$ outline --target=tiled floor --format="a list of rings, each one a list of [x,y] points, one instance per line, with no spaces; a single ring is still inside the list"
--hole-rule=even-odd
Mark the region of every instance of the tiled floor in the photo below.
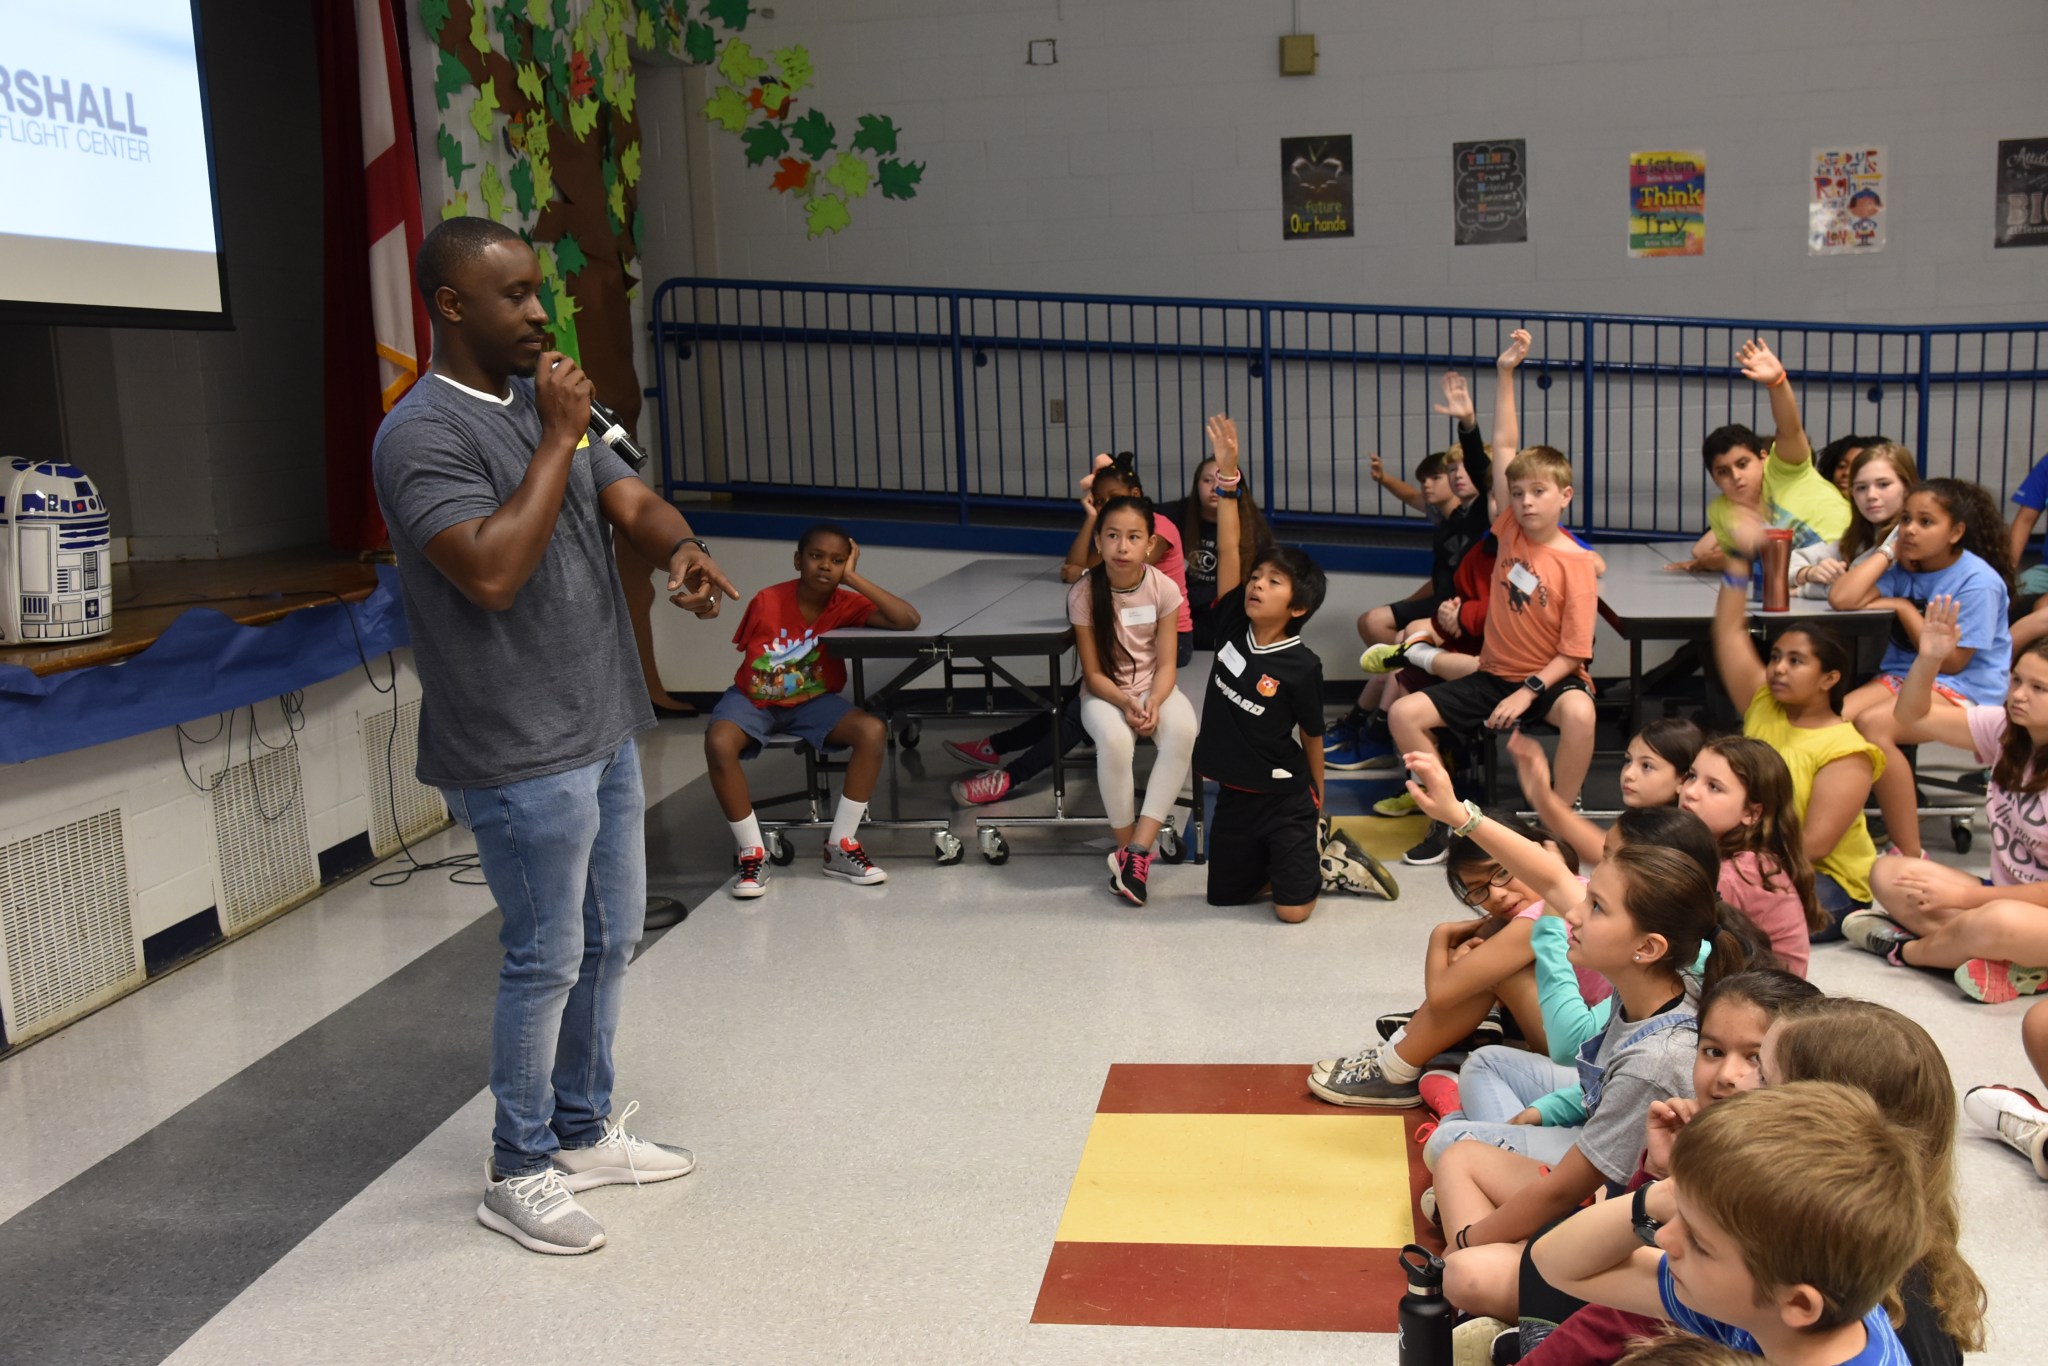
[[[1203,904],[1199,867],[1159,867],[1146,909],[1111,901],[1092,830],[1016,832],[1009,864],[934,867],[923,834],[878,835],[872,846],[893,877],[879,890],[831,884],[812,871],[815,834],[758,903],[708,896],[730,866],[726,836],[703,784],[697,725],[669,722],[646,743],[654,881],[698,908],[645,952],[631,980],[620,1041],[621,1100],[639,1099],[642,1132],[693,1146],[702,1165],[683,1182],[590,1196],[611,1243],[587,1259],[539,1259],[473,1222],[490,1114],[477,1012],[493,988],[488,894],[429,876],[387,891],[357,881],[0,1065],[0,1262],[9,1269],[0,1361],[481,1362],[569,1357],[622,1361],[1393,1361],[1392,1336],[1247,1327],[1186,1328],[1035,1322],[1071,1203],[1101,1121],[1146,1109],[1115,1097],[1149,1065],[1182,1068],[1172,1114],[1196,1114],[1223,1066],[1292,1064],[1356,1046],[1378,1012],[1413,1006],[1422,940],[1454,908],[1437,870],[1401,868],[1402,900],[1328,902],[1302,927]],[[1967,1252],[1991,1288],[1992,1362],[2027,1362],[2047,1304],[2036,1253],[2048,1192],[2016,1154],[1967,1132],[1960,1141]],[[2025,1077],[2016,1006],[1971,1007],[1944,981],[1835,945],[1815,953],[1814,978],[1831,991],[1885,999],[1920,1018],[1946,1047],[1958,1086]],[[930,727],[905,798],[930,799],[952,772]],[[1255,1278],[1256,1240],[1207,1258],[1228,1257],[1239,1285]],[[1240,1219],[1230,1236],[1252,1239],[1271,1204]],[[1099,1230],[1131,1238],[1131,1205]]]

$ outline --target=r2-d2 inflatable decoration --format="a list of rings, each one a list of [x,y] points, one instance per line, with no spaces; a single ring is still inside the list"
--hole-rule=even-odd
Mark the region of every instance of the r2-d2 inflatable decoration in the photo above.
[[[0,561],[0,644],[29,645],[94,637],[110,632],[112,587],[109,515],[96,487],[86,474],[72,464],[14,458],[0,462]]]

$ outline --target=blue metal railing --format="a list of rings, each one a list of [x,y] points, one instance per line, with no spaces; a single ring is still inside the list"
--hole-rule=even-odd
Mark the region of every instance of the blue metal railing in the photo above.
[[[2048,440],[2048,323],[1917,327],[1032,293],[678,278],[656,289],[650,319],[664,489],[805,492],[849,503],[945,507],[965,526],[977,510],[1067,504],[1096,451],[1132,449],[1156,500],[1181,498],[1205,453],[1201,424],[1215,410],[1237,416],[1256,495],[1278,523],[1416,517],[1369,480],[1367,454],[1378,451],[1390,472],[1406,475],[1424,454],[1451,445],[1450,423],[1431,412],[1444,369],[1467,373],[1485,432],[1495,405],[1493,359],[1515,327],[1528,327],[1536,341],[1515,382],[1524,442],[1561,448],[1579,467],[1572,524],[1594,534],[1649,535],[1696,532],[1712,490],[1698,453],[1706,432],[1733,420],[1770,432],[1768,397],[1733,364],[1743,340],[1762,336],[1788,365],[1813,445],[1854,433],[1906,440],[1926,471],[1982,482],[2002,501]]]

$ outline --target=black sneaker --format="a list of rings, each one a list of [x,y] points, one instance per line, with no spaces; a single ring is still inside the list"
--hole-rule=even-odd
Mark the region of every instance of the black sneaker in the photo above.
[[[1110,878],[1109,885],[1114,893],[1137,905],[1145,905],[1147,900],[1147,881],[1152,854],[1137,848],[1128,846],[1109,855]]]
[[[1504,1039],[1504,1029],[1500,1020],[1490,1015],[1479,1023],[1465,1040],[1454,1046],[1455,1051],[1475,1051],[1480,1048],[1500,1044]],[[1374,1024],[1382,1040],[1389,1040],[1412,1019],[1414,1012],[1395,1012],[1379,1016]]]
[[[1420,866],[1438,865],[1446,861],[1448,854],[1449,828],[1441,822],[1432,821],[1425,839],[1402,855],[1404,863]]]

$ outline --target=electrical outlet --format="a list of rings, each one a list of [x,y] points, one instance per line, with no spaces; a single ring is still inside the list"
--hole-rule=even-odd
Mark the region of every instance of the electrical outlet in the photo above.
[[[1064,424],[1066,416],[1066,405],[1064,399],[1051,399],[1049,403],[1049,422],[1056,424]]]

